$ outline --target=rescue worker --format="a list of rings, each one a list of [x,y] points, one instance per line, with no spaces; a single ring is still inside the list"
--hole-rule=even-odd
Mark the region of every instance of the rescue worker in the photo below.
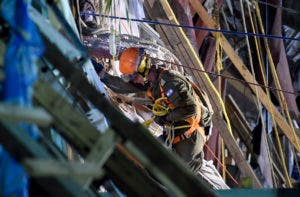
[[[148,57],[144,49],[132,47],[127,49],[121,54],[119,62],[119,69],[122,74],[122,81],[118,76],[113,76],[104,71],[103,66],[92,59],[95,68],[102,82],[103,82],[116,93],[135,93],[143,91],[147,92],[148,97],[156,104],[167,109],[167,113],[155,117],[154,121],[165,128],[162,137],[164,141],[169,140],[173,150],[187,163],[195,173],[201,168],[203,157],[203,147],[209,132],[205,130],[204,126],[210,127],[212,111],[209,107],[209,100],[203,101],[203,97],[200,90],[189,80],[183,75],[175,71],[161,68],[151,64],[151,58]],[[171,138],[167,139],[170,135]]]

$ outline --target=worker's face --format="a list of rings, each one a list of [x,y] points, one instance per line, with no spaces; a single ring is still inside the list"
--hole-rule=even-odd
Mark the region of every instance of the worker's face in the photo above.
[[[132,83],[142,85],[142,86],[145,85],[143,76],[139,74],[137,74],[131,81]]]

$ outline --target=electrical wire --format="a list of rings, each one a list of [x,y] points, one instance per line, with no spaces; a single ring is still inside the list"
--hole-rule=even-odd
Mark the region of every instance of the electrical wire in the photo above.
[[[213,29],[207,28],[195,27],[184,25],[179,25],[167,23],[158,22],[146,20],[134,19],[130,19],[123,17],[110,16],[106,15],[91,13],[81,12],[81,14],[86,15],[91,15],[103,17],[112,18],[123,20],[130,20],[138,22],[147,22],[153,24],[158,24],[172,26],[184,28],[190,28],[211,31],[234,34],[232,33],[234,33],[246,35],[250,36],[263,37],[292,40],[300,41],[300,39],[292,38],[290,37],[276,36],[264,34],[260,34],[243,32],[236,32],[225,30]],[[225,78],[234,80],[249,84],[258,86],[266,88],[273,90],[279,91],[295,95],[299,95],[300,93],[297,93],[268,86],[251,82],[248,82],[244,80],[222,75],[223,74],[216,74],[211,72],[205,71],[199,69],[181,65],[170,62],[168,62],[164,60],[159,59],[159,60],[164,62],[169,63],[180,66],[185,67],[202,72],[204,72],[212,75],[224,77]]]
[[[288,12],[292,14],[295,14],[300,15],[300,12],[296,10],[289,8],[278,5],[277,5],[270,3],[258,0],[256,1],[260,4],[262,4],[267,5],[274,8],[281,9]]]
[[[99,14],[84,12],[80,12],[81,15],[89,15],[101,17],[117,19],[122,20],[132,21],[137,22],[146,23],[154,25],[163,25],[167,26],[184,28],[189,29],[199,30],[213,32],[219,32],[225,34],[231,34],[235,35],[248,36],[266,38],[271,38],[276,39],[289,40],[300,41],[300,39],[291,37],[279,36],[267,34],[249,33],[237,31],[232,31],[221,29],[203,28],[205,27],[197,27],[185,25],[179,25],[171,23],[161,22],[149,20],[145,20],[132,18],[128,18],[124,17],[114,16]]]
[[[218,74],[211,72],[192,67],[186,66],[176,63],[165,60],[164,60],[157,58],[151,57],[152,59],[167,63],[172,64],[178,66],[179,66],[200,72],[206,73],[212,75],[219,77],[220,76],[224,78],[238,81],[242,83],[253,85],[259,86],[265,88],[267,88],[271,90],[280,91],[282,92],[291,94],[296,95],[300,95],[300,93],[288,91],[288,90],[279,89],[274,87],[264,85],[252,82],[250,82],[240,79],[233,77],[227,76],[222,74]]]
[[[236,180],[226,168],[224,165],[218,158],[207,144],[204,144],[204,145],[207,149],[210,154],[212,155],[219,165],[221,165],[221,167],[225,169],[225,171],[233,182],[237,185],[239,185],[238,181]]]

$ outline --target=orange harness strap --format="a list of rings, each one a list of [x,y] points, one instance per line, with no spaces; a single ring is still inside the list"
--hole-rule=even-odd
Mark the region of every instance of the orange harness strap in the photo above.
[[[197,113],[196,117],[187,119],[186,121],[190,123],[191,126],[187,131],[180,135],[175,137],[173,141],[173,144],[175,144],[181,141],[182,140],[189,138],[195,131],[199,131],[202,136],[204,139],[205,142],[206,140],[206,136],[204,130],[199,124],[201,116],[201,106],[199,101],[198,98],[196,102],[197,104]]]
[[[175,108],[174,104],[169,101],[166,96],[162,86],[161,84],[159,85],[160,89],[162,98],[167,98],[163,100],[164,101],[166,105],[170,107],[170,109],[174,109]]]
[[[153,102],[155,99],[152,95],[151,89],[149,88],[148,87],[147,94],[148,98],[152,100]]]
[[[181,141],[182,140],[189,138],[196,130],[200,132],[200,133],[206,142],[206,136],[204,130],[199,124],[201,117],[201,107],[200,102],[198,97],[196,101],[197,107],[197,115],[194,117],[192,117],[185,120],[192,126],[187,130],[187,131],[180,135],[175,137],[173,141],[173,144],[175,144]],[[159,84],[161,94],[162,98],[166,98],[167,99],[164,99],[165,104],[166,104],[171,108],[169,109],[173,109],[175,108],[174,104],[170,102],[165,95],[165,93],[161,84]],[[150,87],[147,91],[147,95],[151,100],[155,100],[155,99],[152,95],[152,93]],[[166,70],[162,70],[159,74],[159,79],[161,76]],[[192,86],[194,85],[193,83]],[[160,104],[162,104],[161,102]],[[193,88],[194,90],[194,87]]]
[[[168,107],[170,107],[170,109],[174,109],[175,108],[174,104],[173,104],[168,100],[163,89],[162,85],[159,82],[159,86],[161,94],[161,98],[167,98],[165,99],[163,100]],[[147,94],[148,98],[149,98],[154,101],[155,99],[152,95],[152,94],[150,87],[147,91]],[[163,70],[159,73],[159,77],[158,78],[160,79],[162,75],[166,70],[165,69]],[[162,102],[159,102],[160,105],[162,105]]]

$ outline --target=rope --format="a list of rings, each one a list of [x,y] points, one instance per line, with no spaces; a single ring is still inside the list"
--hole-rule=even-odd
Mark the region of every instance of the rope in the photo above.
[[[154,104],[152,106],[152,112],[155,116],[154,116],[150,119],[144,122],[143,124],[147,127],[149,127],[153,122],[155,118],[156,115],[157,116],[164,116],[169,113],[169,107],[164,107],[164,106],[160,104],[160,102],[167,99],[166,97],[162,97],[160,98],[155,100]]]
[[[224,117],[227,123],[227,125],[226,125],[230,133],[232,131],[230,122],[222,99],[219,94],[214,85],[208,76],[205,73],[204,78],[205,76],[210,85],[210,87],[215,93],[217,97],[222,108]],[[204,70],[203,66],[199,58],[189,40],[185,34],[182,28],[179,28],[181,34],[188,45],[192,53],[191,55],[193,55],[199,66],[202,70]],[[176,24],[180,24],[179,23],[168,1],[161,1],[162,4],[166,4],[165,5],[168,9],[168,10],[172,15],[172,17]]]
[[[231,174],[225,167],[222,163],[216,156],[212,150],[211,150],[207,144],[204,144],[204,145],[207,149],[210,154],[214,157],[219,165],[221,165],[222,169],[225,169],[226,172],[232,181],[237,185],[239,185],[238,182]]]
[[[294,162],[296,163],[296,167],[299,177],[300,175],[300,168],[298,162],[299,162],[297,156],[296,151],[295,153],[295,149],[296,148],[292,147],[293,156],[294,158]]]
[[[149,127],[153,122],[155,117],[154,116],[150,119],[145,121],[143,124],[144,125],[147,127]]]
[[[222,30],[201,27],[197,27],[185,25],[174,24],[170,23],[162,22],[147,20],[138,19],[122,17],[114,16],[99,14],[84,12],[80,12],[81,15],[90,15],[107,18],[112,18],[122,20],[130,20],[136,22],[147,23],[153,25],[162,25],[174,27],[190,29],[206,31],[213,32],[217,32],[225,34],[234,35],[247,36],[267,38],[278,39],[289,40],[300,41],[300,39],[298,38],[289,37],[272,35],[266,34],[261,34],[249,33],[237,31],[231,31],[222,29]]]
[[[275,118],[272,110],[271,113],[272,120],[274,124],[274,128],[276,139],[278,145],[279,153],[283,167],[286,180],[288,187],[292,188],[291,180],[290,179],[285,161],[284,155],[278,132],[277,123],[276,125]],[[274,78],[276,86],[279,87],[280,87],[280,85],[273,60],[270,51],[269,46],[266,39],[264,39],[265,47],[266,45],[266,50],[271,68],[272,74]],[[257,1],[254,2],[255,5],[259,26],[262,32],[264,32],[264,30],[261,17],[260,10],[258,6]],[[282,99],[284,99],[281,94],[279,96],[282,107],[284,107],[284,104],[281,102],[283,101]],[[264,75],[263,74],[264,81],[266,84],[266,80]],[[293,132],[294,132],[293,125],[291,125],[292,127]],[[268,101],[270,102],[270,96]],[[269,92],[268,90],[268,94],[269,96]]]
[[[160,104],[160,102],[167,99],[166,97],[162,97],[160,98],[155,100],[155,102],[152,106],[152,113],[156,116],[164,116],[168,114],[169,112],[169,107],[164,107],[164,106]],[[166,128],[168,128],[170,127],[174,130],[182,129],[186,128],[190,128],[192,126],[189,124],[187,125],[183,125],[174,127],[172,126],[166,126]],[[144,121],[144,125],[149,125],[153,122],[155,117],[152,117],[151,119],[145,122]]]
[[[222,69],[223,69],[222,62],[222,48],[221,35],[222,37],[221,33],[217,33],[216,40],[216,64],[217,72],[219,75]],[[225,155],[225,146],[224,141],[222,138],[221,144],[222,158],[222,162],[224,167],[222,169],[222,177],[225,183],[226,179],[226,174]],[[220,29],[219,17],[218,13],[217,2],[216,0],[214,3],[213,17],[216,25],[216,29]],[[221,77],[218,77],[218,90],[221,95],[221,88],[222,82]]]
[[[279,99],[281,106],[284,110],[288,119],[288,121],[292,129],[293,134],[296,141],[296,143],[298,147],[299,150],[300,148],[300,146],[298,142],[296,133],[291,118],[290,114],[288,110],[286,101],[285,97],[281,91],[277,92],[280,99]],[[276,87],[279,89],[281,89],[280,81],[279,80],[274,62],[271,54],[268,42],[265,38],[264,41],[270,64],[272,73],[275,83]],[[262,25],[262,21],[259,21],[259,24],[262,32],[264,32],[264,29]],[[260,12],[258,7],[257,8],[258,16],[260,16]],[[258,6],[257,1],[256,3],[255,1],[255,6]]]
[[[166,138],[164,142],[164,144],[167,148],[171,149],[172,147],[175,136],[174,127],[171,125],[164,127],[164,129],[166,133]]]
[[[155,116],[164,116],[169,113],[169,107],[165,107],[159,103],[162,102],[160,101],[167,100],[167,98],[166,97],[162,97],[160,98],[155,100],[154,104],[152,106],[152,111]]]
[[[265,122],[263,121],[261,121],[262,125],[262,132],[264,132],[264,141],[267,153],[268,159],[270,163],[271,173],[273,181],[275,180],[274,176],[274,172],[270,153],[268,141],[266,137],[266,129]],[[248,37],[246,37],[247,48],[248,50],[249,60],[252,74],[253,76],[254,81],[256,78],[254,70],[253,61],[250,44]],[[261,120],[263,120],[262,107],[262,105],[258,97],[258,91],[256,86],[255,91],[257,106],[257,108],[259,112],[259,117],[260,115]],[[244,31],[247,32],[247,27],[245,18],[244,7],[242,0],[240,0],[240,5],[242,13],[243,19],[243,21]],[[256,32],[256,29],[254,27],[253,19],[250,8],[249,4],[246,2],[247,4],[249,17],[250,19],[253,32]],[[259,54],[259,49],[257,46],[257,56],[260,57],[260,52]],[[259,59],[259,65],[262,66],[262,63],[260,58]],[[257,44],[257,38],[255,38],[255,44]]]
[[[251,82],[246,81],[241,79],[237,79],[237,78],[224,75],[220,74],[218,74],[211,72],[200,69],[187,66],[182,65],[180,64],[165,60],[157,58],[151,57],[152,59],[171,64],[178,66],[180,66],[184,68],[188,68],[192,70],[194,70],[200,72],[206,73],[211,75],[219,77],[220,76],[224,78],[238,81],[242,83],[258,86],[265,88],[272,89],[270,90],[282,91],[282,92],[291,94],[296,95],[300,95],[300,93],[293,92],[286,90],[278,89],[278,88],[265,85]]]

